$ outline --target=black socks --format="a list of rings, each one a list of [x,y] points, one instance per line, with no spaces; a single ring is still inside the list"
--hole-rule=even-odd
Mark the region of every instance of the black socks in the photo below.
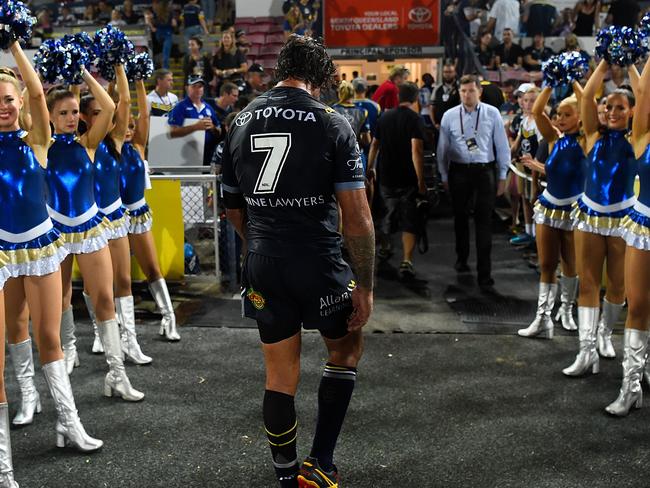
[[[297,423],[293,396],[270,390],[265,390],[263,405],[264,424],[272,455],[276,474],[282,488],[298,488],[298,483],[296,478],[299,468],[296,451]]]

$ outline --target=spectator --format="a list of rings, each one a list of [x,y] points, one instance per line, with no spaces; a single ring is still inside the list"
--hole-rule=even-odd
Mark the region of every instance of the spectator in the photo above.
[[[122,17],[128,25],[132,25],[136,24],[140,22],[142,17],[134,10],[132,0],[124,0],[122,11]]]
[[[45,8],[36,15],[37,21],[33,28],[35,37],[40,37],[41,39],[50,37],[53,31],[53,25],[51,19],[51,13],[49,9]]]
[[[181,19],[183,26],[183,37],[184,35],[186,45],[188,45],[189,40],[194,37],[204,34],[207,36],[209,33],[204,14],[199,5],[198,6],[199,0],[188,0],[186,4],[184,5],[182,10]]]
[[[190,75],[196,75],[202,78],[207,84],[209,86],[213,76],[210,56],[206,53],[202,52],[203,42],[199,36],[193,36],[188,41],[188,51],[183,60],[183,67],[184,81],[183,83],[185,86]]]
[[[86,5],[82,19],[82,23],[87,24],[93,24],[96,22],[98,14],[98,7],[94,4],[90,4]]]
[[[309,34],[315,37],[319,37],[320,31],[318,28],[319,18],[320,0],[299,0],[297,4],[300,10],[303,19],[305,23],[305,28]]]
[[[552,35],[558,37],[564,37],[572,34],[574,29],[573,16],[573,10],[569,8],[564,8],[561,12],[557,19],[554,27],[553,28]]]
[[[306,25],[299,7],[297,4],[292,4],[288,12],[285,17],[283,28],[286,38],[293,34],[302,35],[310,35],[307,31]]]
[[[177,24],[172,12],[172,2],[169,0],[154,0],[152,6],[152,14],[145,17],[146,21],[155,37],[158,45],[162,47],[162,67],[168,70],[173,40],[173,31]]]
[[[610,79],[604,83],[603,88],[603,94],[606,96],[612,93],[617,89],[624,85],[630,85],[630,81],[627,75],[627,71],[619,66],[612,63],[610,66]]]
[[[371,136],[374,136],[377,122],[381,112],[381,107],[375,102],[367,97],[368,84],[364,78],[357,77],[352,80],[352,85],[355,92],[355,97],[352,102],[359,107],[364,109],[368,114],[368,120],[370,128],[370,132]]]
[[[502,106],[505,100],[503,93],[499,87],[496,84],[484,79],[479,76],[480,80],[481,90],[481,102],[492,106],[498,109]]]
[[[368,112],[364,109],[353,103],[353,99],[355,94],[352,83],[345,81],[341,81],[338,88],[338,102],[332,105],[332,108],[345,117],[350,124],[356,136],[361,148],[367,148],[370,144],[371,140],[370,135],[370,127],[368,117]],[[364,159],[364,172],[365,174],[366,162]]]
[[[248,69],[246,76],[246,81],[240,97],[247,99],[245,100],[249,103],[267,90],[267,85],[263,82],[264,70],[260,64],[254,63]]]
[[[495,63],[495,57],[494,52],[491,46],[492,34],[488,31],[482,28],[479,32],[479,36],[475,51],[478,58],[479,62],[484,68],[489,70],[494,69]]]
[[[178,102],[178,98],[171,90],[173,86],[173,73],[167,69],[158,69],[153,74],[155,81],[155,88],[147,96],[147,100],[149,107],[149,113],[153,116],[166,116]]]
[[[528,71],[541,71],[541,64],[548,59],[554,54],[552,50],[545,46],[545,39],[543,34],[538,33],[533,36],[533,44],[524,50],[524,68]]]
[[[61,4],[59,15],[56,20],[56,26],[68,26],[76,24],[77,20],[76,16],[72,12],[69,5],[65,4]]]
[[[550,36],[558,16],[556,7],[547,0],[533,0],[526,5],[522,19],[526,29],[526,33],[529,37],[541,34],[544,36]]]
[[[222,125],[225,119],[234,109],[236,103],[237,103],[239,95],[239,87],[235,84],[231,82],[226,82],[221,85],[219,93],[219,97],[215,99],[213,103],[210,104],[214,110],[219,121],[220,125]],[[225,138],[225,133],[220,134]]]
[[[99,10],[96,19],[98,23],[105,24],[110,22],[112,18],[113,7],[108,1],[104,0],[99,0],[98,5]]]
[[[599,31],[600,25],[600,19],[599,15],[601,8],[601,4],[600,0],[579,0],[576,5],[573,11],[573,18],[574,26],[573,33],[577,36],[581,36],[588,37],[593,35]]]
[[[111,19],[109,23],[109,25],[111,25],[115,27],[121,27],[125,25],[126,25],[126,21],[122,19],[122,16],[120,10],[116,8],[114,8],[111,13]]]
[[[214,24],[216,13],[216,0],[201,0],[201,4],[205,19],[206,23],[208,32],[211,30]]]
[[[442,75],[443,77],[443,83],[434,90],[432,102],[433,121],[438,128],[445,112],[454,107],[460,104],[460,98],[458,88],[456,69],[454,63],[449,60],[444,63]]]
[[[237,48],[234,40],[234,36],[229,30],[222,34],[221,44],[212,60],[212,65],[214,73],[218,79],[219,84],[226,79],[232,81],[241,79],[247,70],[246,58]]]
[[[420,111],[425,127],[430,128],[434,127],[430,112],[430,109],[434,86],[435,81],[433,77],[430,73],[426,73],[422,75],[423,84],[419,92],[418,100]]]
[[[505,180],[510,161],[510,150],[502,120],[499,111],[491,106],[480,103],[481,85],[475,76],[467,75],[460,79],[460,93],[462,104],[446,112],[441,123],[437,152],[438,166],[443,182],[451,197],[454,216],[457,261],[455,267],[458,272],[469,272],[468,261],[470,249],[469,214],[470,205],[473,203],[476,236],[478,283],[482,287],[490,287],[495,283],[491,276],[492,214],[496,196],[503,194],[505,187]]]
[[[226,137],[234,120],[239,113],[238,111],[233,111],[225,118],[222,124],[222,128],[225,132],[225,134],[221,141],[217,145],[213,154],[211,162],[211,166],[213,170],[213,174],[220,174],[221,170],[223,151]]]
[[[638,22],[641,9],[637,0],[615,0],[610,5],[606,21],[608,24],[618,26],[628,26],[634,28]]]
[[[401,279],[412,279],[415,275],[412,259],[418,232],[416,199],[418,195],[426,193],[424,177],[423,158],[424,127],[421,119],[414,110],[418,95],[418,87],[414,83],[404,82],[399,85],[399,106],[383,114],[377,124],[376,133],[371,146],[368,164],[368,177],[372,179],[378,154],[382,154],[379,169],[380,190],[387,208],[387,214],[382,226],[386,236],[401,230],[403,252],[399,272]],[[382,255],[391,252],[386,247],[388,243],[382,243]]]
[[[519,35],[520,7],[518,0],[496,0],[493,4],[488,16],[487,31],[493,33],[495,38],[500,42],[504,42],[503,35],[504,30],[508,29],[515,35]]]
[[[201,78],[197,76],[191,76],[188,80],[186,89],[188,94],[183,100],[176,104],[169,114],[168,118],[168,122],[170,126],[170,138],[183,137],[197,131],[201,131],[205,133],[203,153],[203,165],[209,165],[220,134],[220,123],[214,110],[206,104],[203,98],[205,85],[205,81]],[[196,122],[186,126],[185,119],[200,119]]]
[[[522,66],[523,62],[524,51],[519,44],[515,44],[513,41],[513,31],[509,28],[503,29],[503,43],[498,46],[495,51],[495,63],[497,67],[515,68],[519,68]]]
[[[396,108],[399,104],[398,97],[399,89],[399,85],[403,84],[407,80],[410,73],[408,69],[401,65],[394,65],[389,72],[389,78],[379,86],[372,99],[379,104],[382,110],[386,110],[392,108]]]
[[[235,34],[236,42],[236,46],[244,56],[247,56],[250,50],[252,43],[247,39],[246,32],[242,29],[236,31],[236,36]]]
[[[519,111],[519,107],[517,99],[515,92],[516,82],[511,79],[506,79],[502,84],[502,89],[504,98],[504,102],[499,109],[502,115],[513,115]]]

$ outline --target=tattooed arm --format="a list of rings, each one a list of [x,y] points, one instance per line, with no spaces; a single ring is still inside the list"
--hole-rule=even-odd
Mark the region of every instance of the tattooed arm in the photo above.
[[[359,329],[367,323],[373,308],[374,268],[375,250],[375,242],[374,229],[366,195],[364,190],[350,190],[348,191],[340,191],[336,194],[342,213],[343,232],[346,245],[357,280],[357,286],[353,292],[352,299],[354,309],[348,323],[348,329],[351,331]]]

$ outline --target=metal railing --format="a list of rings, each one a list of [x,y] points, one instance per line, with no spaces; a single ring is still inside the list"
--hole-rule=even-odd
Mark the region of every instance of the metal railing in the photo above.
[[[152,180],[176,181],[181,182],[181,201],[183,213],[184,231],[185,241],[189,240],[190,230],[197,229],[196,239],[193,244],[197,249],[201,235],[199,230],[212,229],[207,234],[212,240],[214,256],[214,274],[218,283],[228,282],[232,288],[237,282],[236,266],[237,262],[234,230],[221,216],[219,205],[219,177],[211,172],[211,168],[206,166],[158,166],[150,168]]]

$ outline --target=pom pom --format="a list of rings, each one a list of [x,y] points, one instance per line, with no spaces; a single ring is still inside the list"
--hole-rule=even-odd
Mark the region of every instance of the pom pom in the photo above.
[[[643,46],[647,49],[650,45],[650,12],[643,15],[643,17],[639,24],[638,28],[638,32],[641,37]]]
[[[544,82],[550,86],[555,87],[564,84],[564,68],[563,68],[560,55],[550,57],[547,61],[542,63],[542,70]]]
[[[88,53],[89,61],[91,64],[96,60],[99,54],[93,39],[87,32],[80,32],[71,36],[67,34],[64,38],[72,37],[73,41]]]
[[[571,84],[574,81],[579,80],[585,77],[589,67],[588,61],[581,53],[573,51],[574,52],[566,52],[552,57],[542,64],[542,70],[545,83],[552,87]]]
[[[82,76],[84,69],[89,63],[89,56],[87,50],[75,43],[73,36],[66,36],[61,40],[48,39],[40,46],[34,57],[34,63],[43,80],[51,84],[62,82],[69,84],[80,84],[83,80]]]
[[[32,35],[32,28],[36,22],[36,18],[32,16],[31,12],[27,6],[20,1],[8,0],[0,0],[0,49],[8,49],[11,44],[17,40],[28,41]]]
[[[115,75],[113,66],[117,64],[125,64],[128,60],[134,56],[134,47],[131,41],[125,35],[122,31],[108,24],[107,26],[97,31],[94,37],[94,44],[99,59],[98,66],[101,76],[107,80],[111,81],[115,79]]]
[[[611,26],[600,31],[597,36],[596,54],[600,57],[604,59],[610,64],[615,64],[624,67],[630,66],[635,63],[647,53],[647,46],[643,41],[642,36],[630,27],[623,27]]]
[[[148,52],[143,52],[128,60],[125,66],[126,74],[129,81],[132,82],[138,80],[146,80],[152,76],[154,69],[154,64]]]

